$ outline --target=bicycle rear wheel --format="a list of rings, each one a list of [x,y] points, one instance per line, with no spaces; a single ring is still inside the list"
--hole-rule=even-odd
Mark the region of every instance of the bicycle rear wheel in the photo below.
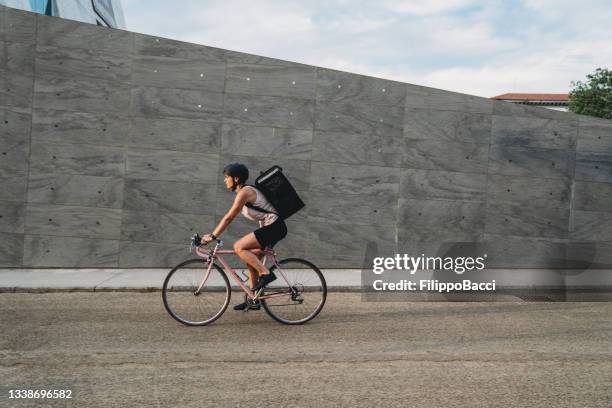
[[[303,324],[314,318],[322,309],[326,300],[327,289],[325,280],[319,269],[314,265],[306,260],[295,258],[290,258],[279,261],[280,269],[275,266],[269,269],[276,274],[277,279],[269,284],[263,291],[263,295],[277,295],[274,297],[261,300],[262,305],[268,314],[274,319],[285,324]]]
[[[201,259],[192,259],[179,264],[169,272],[163,284],[162,295],[164,305],[168,313],[175,319],[184,324],[192,326],[202,326],[211,323],[220,317],[227,308],[231,295],[231,288],[227,277],[221,268],[214,263],[206,280],[199,293],[195,292],[207,274],[208,263]]]

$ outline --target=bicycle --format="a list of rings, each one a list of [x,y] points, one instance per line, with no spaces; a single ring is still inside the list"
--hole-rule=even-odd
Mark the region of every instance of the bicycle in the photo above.
[[[184,261],[173,268],[168,274],[163,283],[162,296],[165,308],[172,317],[183,324],[191,326],[205,326],[217,320],[226,310],[230,302],[232,290],[226,272],[230,275],[245,293],[245,299],[249,305],[255,305],[258,301],[269,316],[280,323],[292,325],[304,324],[317,316],[325,304],[327,292],[326,282],[320,270],[311,262],[297,258],[289,258],[278,261],[274,250],[270,248],[250,250],[257,255],[264,254],[263,264],[272,261],[269,270],[277,275],[277,279],[255,293],[247,286],[248,276],[243,272],[244,280],[232,269],[222,256],[236,253],[232,250],[221,250],[223,242],[215,238],[216,244],[212,250],[205,248],[207,244],[202,244],[200,236],[196,234],[191,237],[191,249],[199,257]],[[249,306],[244,311],[249,311]]]

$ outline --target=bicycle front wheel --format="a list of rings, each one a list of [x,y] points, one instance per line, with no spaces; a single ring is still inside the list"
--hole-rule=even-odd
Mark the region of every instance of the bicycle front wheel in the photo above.
[[[303,324],[314,318],[322,309],[326,300],[327,289],[325,280],[319,269],[314,265],[306,260],[295,258],[290,258],[278,262],[279,268],[274,266],[269,270],[275,273],[277,279],[269,284],[263,291],[263,296],[272,296],[261,301],[263,307],[272,318],[284,324]]]
[[[192,326],[202,326],[213,322],[223,314],[229,303],[231,295],[231,288],[227,277],[219,265],[213,264],[208,274],[208,263],[201,259],[192,259],[179,264],[169,272],[163,284],[162,295],[164,305],[168,313],[175,319],[184,324]]]

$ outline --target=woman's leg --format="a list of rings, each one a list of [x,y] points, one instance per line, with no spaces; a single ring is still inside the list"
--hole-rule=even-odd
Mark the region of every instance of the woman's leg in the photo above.
[[[260,276],[269,274],[269,270],[262,264],[257,255],[254,254],[249,250],[254,249],[261,249],[260,245],[256,238],[254,233],[251,232],[238,240],[234,244],[234,249],[236,254],[249,266],[254,268]]]
[[[249,278],[250,288],[252,288],[256,286],[259,280],[259,275],[256,269],[252,267],[253,266],[247,264],[247,266],[249,270]],[[257,257],[260,261],[262,260],[264,255],[262,254]]]

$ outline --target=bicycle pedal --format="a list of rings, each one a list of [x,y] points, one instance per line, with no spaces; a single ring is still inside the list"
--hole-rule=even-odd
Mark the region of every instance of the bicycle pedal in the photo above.
[[[248,306],[245,310],[245,311],[252,310],[260,310],[261,308],[261,304],[257,301],[249,300],[248,302]]]

